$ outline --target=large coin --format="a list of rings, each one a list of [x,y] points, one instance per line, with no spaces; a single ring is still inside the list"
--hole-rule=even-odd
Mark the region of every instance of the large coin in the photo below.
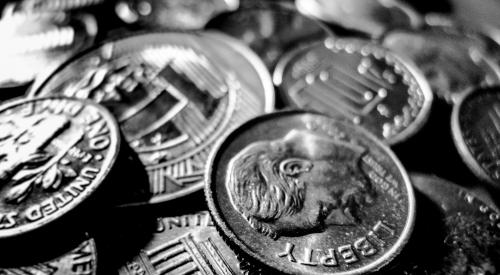
[[[316,110],[334,116],[341,116],[354,123],[362,126],[391,145],[402,141],[417,132],[427,119],[433,96],[428,84],[419,71],[413,64],[390,52],[377,45],[362,40],[346,39],[328,39],[323,42],[318,42],[298,48],[282,57],[274,73],[274,83],[278,86],[283,97],[289,104],[304,108]]]
[[[478,199],[459,186],[436,177],[418,174],[411,174],[411,180],[416,192],[419,209],[414,234],[408,246],[409,251],[405,258],[401,258],[399,262],[400,267],[392,274],[418,275],[423,274],[433,275],[446,274],[500,274],[500,264],[498,260],[500,256],[500,214],[489,207],[482,201]],[[429,249],[429,244],[432,244],[432,249]]]
[[[500,83],[500,69],[493,58],[489,56],[481,44],[476,44],[477,40],[471,38],[459,30],[455,30],[451,27],[433,25],[429,25],[424,30],[395,30],[385,34],[382,42],[384,46],[392,50],[413,60],[423,72],[428,80],[433,91],[438,97],[451,103],[456,102],[460,95],[478,86],[490,86],[494,84]]]
[[[99,189],[116,161],[120,145],[119,128],[109,112],[96,104],[86,101],[62,98],[45,98],[14,101],[0,106],[0,239],[29,232],[51,223],[80,205]]]
[[[303,13],[330,23],[337,24],[349,29],[352,29],[364,32],[374,37],[378,37],[389,29],[400,28],[416,28],[422,25],[423,20],[419,14],[410,6],[399,0],[296,0],[295,3],[299,11]]]
[[[206,195],[210,211],[218,228],[235,248],[261,263],[283,272],[294,274],[358,274],[377,271],[389,263],[402,249],[409,237],[414,223],[415,205],[412,187],[404,169],[391,151],[373,136],[361,128],[319,114],[299,111],[290,111],[263,116],[252,120],[230,134],[213,154],[207,174]]]
[[[462,97],[453,110],[452,117],[452,131],[455,144],[464,161],[475,174],[480,178],[492,184],[496,187],[500,189],[500,87],[495,87],[476,90],[470,92]]]
[[[240,261],[236,255],[222,239],[216,230],[209,214],[206,210],[195,214],[191,214],[177,217],[169,217],[158,219],[158,223],[157,230],[152,237],[148,244],[142,249],[135,258],[127,262],[119,271],[119,275],[132,275],[141,274],[145,275],[162,274],[218,274],[223,275],[240,274],[244,273],[240,267]]]
[[[288,5],[267,3],[265,4],[261,2],[260,4],[249,5],[234,12],[223,14],[215,18],[207,24],[207,28],[219,30],[241,40],[257,53],[271,71],[282,54],[302,43],[306,43],[318,39],[324,39],[333,35],[327,27],[321,23],[311,18],[305,16],[299,13]]]
[[[72,250],[57,258],[46,262],[28,266],[4,268],[0,267],[0,275],[95,275],[97,270],[97,253],[94,241],[91,239],[85,241]]]
[[[34,95],[62,95],[81,98],[89,98],[108,106],[119,122],[124,133],[132,148],[138,153],[150,176],[150,188],[153,195],[151,203],[166,201],[202,189],[203,175],[208,154],[214,142],[228,131],[249,119],[273,109],[274,92],[270,76],[262,63],[248,48],[229,37],[216,33],[191,34],[185,33],[157,33],[134,36],[107,43],[84,54],[59,69]]]

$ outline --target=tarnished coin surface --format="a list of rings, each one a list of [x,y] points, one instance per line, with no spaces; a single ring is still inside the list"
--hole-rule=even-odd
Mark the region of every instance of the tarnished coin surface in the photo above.
[[[419,174],[412,174],[411,179],[416,193],[419,212],[417,219],[413,240],[407,245],[411,248],[406,258],[402,259],[397,263],[401,266],[391,274],[419,275],[424,274],[432,275],[445,274],[469,274],[473,275],[486,274],[500,274],[500,264],[498,260],[500,256],[500,214],[489,207],[482,201],[478,199],[459,186],[437,177]],[[429,244],[433,244],[431,250]]]
[[[261,2],[261,5],[249,5],[234,12],[223,14],[213,19],[207,24],[207,28],[212,29],[216,29],[237,38],[245,43],[257,53],[271,71],[282,54],[302,43],[306,43],[318,39],[324,39],[333,35],[327,27],[318,21],[300,14],[294,9],[288,5],[272,3],[265,4]]]
[[[115,163],[120,144],[119,128],[110,113],[102,107],[87,101],[63,98],[43,98],[14,101],[0,106],[0,239],[32,231],[56,220],[82,203],[97,190]]]
[[[453,30],[453,27],[447,26],[430,25],[422,30],[395,30],[385,34],[382,42],[384,46],[392,50],[413,60],[416,64],[423,72],[430,84],[431,88],[436,96],[451,103],[456,102],[460,96],[468,91],[477,87],[494,85],[500,83],[500,69],[493,58],[488,55],[484,48],[469,36],[458,30]]]
[[[3,41],[0,46],[0,58],[2,62],[0,69],[0,88],[13,87],[25,85],[44,73],[48,70],[61,64],[74,54],[88,47],[93,43],[97,30],[97,24],[95,18],[91,15],[81,15],[70,17],[63,13],[15,13],[4,15],[0,21],[0,35]]]
[[[115,10],[118,16],[125,22],[130,24],[132,23],[139,24],[145,27],[154,28],[161,28],[173,30],[193,30],[202,29],[212,17],[223,12],[234,11],[239,7],[239,0],[120,0],[116,5]]]
[[[208,211],[204,211],[198,213],[175,217],[158,218],[158,226],[156,231],[150,241],[140,252],[135,258],[127,262],[119,271],[119,275],[132,275],[141,274],[145,275],[166,274],[219,274],[223,275],[242,274],[239,264],[239,260],[236,255],[223,240],[216,230]]]
[[[368,34],[376,38],[389,29],[402,28],[419,28],[423,23],[423,18],[412,7],[401,1],[397,0],[295,0],[295,4],[300,12],[327,22],[337,24],[349,29],[357,30]]]
[[[151,203],[161,202],[175,198],[202,188],[204,171],[209,151],[220,136],[252,117],[272,110],[274,103],[274,91],[269,74],[260,60],[244,45],[225,35],[217,33],[190,34],[186,33],[154,33],[135,36],[107,43],[82,55],[62,67],[39,89],[33,95],[60,95],[92,99],[109,107],[119,122],[123,131],[131,146],[138,154],[149,173],[152,196]]]
[[[230,134],[213,153],[207,174],[206,195],[210,211],[219,230],[237,250],[265,265],[289,274],[359,274],[377,271],[390,262],[402,249],[409,237],[414,223],[415,207],[413,191],[406,172],[392,152],[372,135],[361,128],[323,115],[302,111],[289,111],[262,116],[248,122]]]
[[[478,177],[492,184],[496,187],[500,189],[500,87],[487,88],[474,90],[464,95],[458,103],[454,107],[452,115],[452,131],[455,144],[464,161],[475,174]]]
[[[377,45],[362,40],[346,39],[329,39],[298,48],[288,53],[280,59],[273,76],[275,85],[279,87],[284,99],[289,104],[303,108],[319,111],[330,115],[343,117],[355,124],[362,126],[389,144],[394,144],[404,140],[419,130],[427,119],[433,96],[428,84],[418,69],[411,63]]]
[[[94,241],[91,239],[83,242],[76,248],[53,260],[46,262],[30,266],[5,268],[0,267],[0,275],[95,275],[97,270],[97,252]]]

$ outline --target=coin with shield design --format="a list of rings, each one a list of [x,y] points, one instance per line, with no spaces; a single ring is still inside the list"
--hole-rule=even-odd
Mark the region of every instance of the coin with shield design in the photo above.
[[[344,118],[355,124],[362,126],[389,144],[393,144],[401,142],[413,135],[423,126],[428,117],[433,97],[428,84],[418,69],[409,61],[377,45],[364,40],[352,39],[335,39],[331,38],[300,47],[284,55],[278,63],[273,76],[275,85],[279,87],[285,101],[291,105],[322,112],[334,116]]]
[[[235,250],[258,262],[281,272],[292,274],[358,274],[377,271],[388,265],[403,248],[411,233],[414,224],[415,206],[413,190],[406,172],[389,148],[368,132],[357,126],[316,113],[304,111],[285,111],[258,117],[246,123],[233,132],[214,149],[207,171],[205,192],[209,207],[217,228]]]
[[[31,95],[35,96],[58,95],[91,99],[108,107],[115,116],[130,145],[137,153],[148,171],[152,196],[150,203],[164,202],[202,189],[204,171],[209,153],[214,143],[227,132],[249,119],[272,110],[274,105],[274,92],[270,76],[261,61],[245,46],[234,39],[222,34],[206,32],[202,33],[153,33],[133,36],[106,43],[83,54],[63,66]]]

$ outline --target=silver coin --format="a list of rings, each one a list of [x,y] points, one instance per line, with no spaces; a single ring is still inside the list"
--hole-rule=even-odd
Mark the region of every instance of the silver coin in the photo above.
[[[246,47],[234,39],[218,33],[153,33],[130,37],[106,43],[73,60],[59,69],[41,88],[34,92],[32,96],[60,95],[92,99],[109,107],[119,122],[130,145],[137,153],[148,171],[150,179],[150,189],[153,195],[150,203],[167,201],[201,189],[203,184],[203,176],[208,154],[215,142],[226,133],[248,119],[272,110],[274,103],[274,91],[269,74],[260,60]]]
[[[421,26],[423,22],[423,18],[412,7],[401,1],[397,0],[296,0],[295,3],[299,11],[305,14],[327,22],[340,25],[346,28],[360,31],[369,34],[373,37],[378,37],[389,29],[400,28],[417,28]]]
[[[418,131],[425,122],[428,116],[433,97],[428,84],[419,71],[413,64],[375,44],[366,41],[350,39],[327,39],[297,49],[288,53],[282,57],[277,66],[273,76],[275,85],[279,87],[284,98],[289,104],[303,108],[315,110],[337,117],[342,117],[357,125],[364,127],[389,144],[393,144],[403,141]]]

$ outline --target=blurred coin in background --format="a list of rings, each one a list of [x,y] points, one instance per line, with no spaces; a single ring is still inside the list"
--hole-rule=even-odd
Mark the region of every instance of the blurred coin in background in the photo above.
[[[358,274],[374,272],[389,264],[394,257],[402,250],[412,231],[415,213],[413,190],[406,172],[389,148],[364,129],[320,114],[303,111],[285,111],[266,115],[253,119],[232,132],[213,152],[205,189],[208,205],[217,227],[235,249],[264,265],[289,274]]]
[[[232,129],[249,119],[272,110],[274,106],[274,90],[270,76],[265,67],[250,49],[234,39],[223,34],[213,32],[196,34],[182,33],[153,33],[134,36],[106,43],[82,55],[63,66],[39,89],[33,93],[34,96],[57,95],[92,99],[109,107],[119,122],[124,133],[131,146],[138,154],[148,171],[150,179],[150,189],[153,195],[150,203],[164,202],[193,192],[202,188],[207,157],[214,143]]]
[[[19,13],[5,14],[0,20],[0,35],[3,41],[0,46],[0,57],[2,61],[0,68],[0,88],[4,88],[21,86],[31,82],[38,76],[59,65],[76,53],[88,47],[93,43],[97,30],[97,25],[95,19],[92,15],[86,14],[71,17],[67,14],[61,12],[57,13]]]
[[[362,126],[389,144],[401,142],[417,132],[425,122],[428,116],[433,97],[427,82],[414,64],[369,41],[350,39],[329,39],[300,47],[282,56],[273,75],[275,85],[279,87],[281,93],[287,103],[297,107],[319,111],[333,116],[342,117],[357,125]]]
[[[254,5],[249,4],[242,8],[234,12],[222,14],[210,21],[207,25],[207,29],[215,29],[223,32],[241,40],[257,53],[271,72],[275,65],[283,53],[301,44],[329,37],[333,35],[327,27],[318,21],[298,13],[291,5],[271,3],[262,3],[258,4],[254,3]]]
[[[452,115],[452,131],[455,144],[464,161],[477,177],[491,184],[496,188],[500,188],[500,87],[487,88],[474,90],[464,95],[454,107]]]
[[[217,232],[208,211],[204,211],[198,213],[185,215],[177,217],[171,217],[159,218],[157,229],[150,240],[138,254],[136,257],[126,263],[119,271],[119,275],[155,274],[243,274],[243,270],[240,267],[240,261],[235,254],[228,246]]]
[[[384,35],[382,44],[391,50],[414,61],[423,72],[430,84],[432,90],[437,97],[451,103],[456,102],[460,95],[476,87],[493,85],[500,82],[500,70],[495,59],[487,53],[483,45],[475,42],[468,37],[462,32],[451,27],[435,25],[429,25],[425,28],[420,30],[393,30]]]
[[[395,0],[296,0],[295,3],[298,10],[302,13],[332,24],[340,25],[345,28],[363,32],[368,34],[373,37],[378,37],[388,30],[395,28],[417,28],[422,25],[423,20],[417,11],[403,1]]]
[[[144,27],[151,28],[157,28],[175,30],[191,30],[202,29],[211,18],[218,14],[223,12],[236,10],[239,6],[239,0],[119,0],[116,4],[115,9],[116,13],[125,23],[132,24],[138,24]]]
[[[92,238],[80,244],[72,250],[52,260],[46,262],[35,264],[31,266],[15,267],[0,267],[0,274],[5,275],[78,275],[82,274],[89,275],[96,275],[97,269],[97,253],[95,244]]]

